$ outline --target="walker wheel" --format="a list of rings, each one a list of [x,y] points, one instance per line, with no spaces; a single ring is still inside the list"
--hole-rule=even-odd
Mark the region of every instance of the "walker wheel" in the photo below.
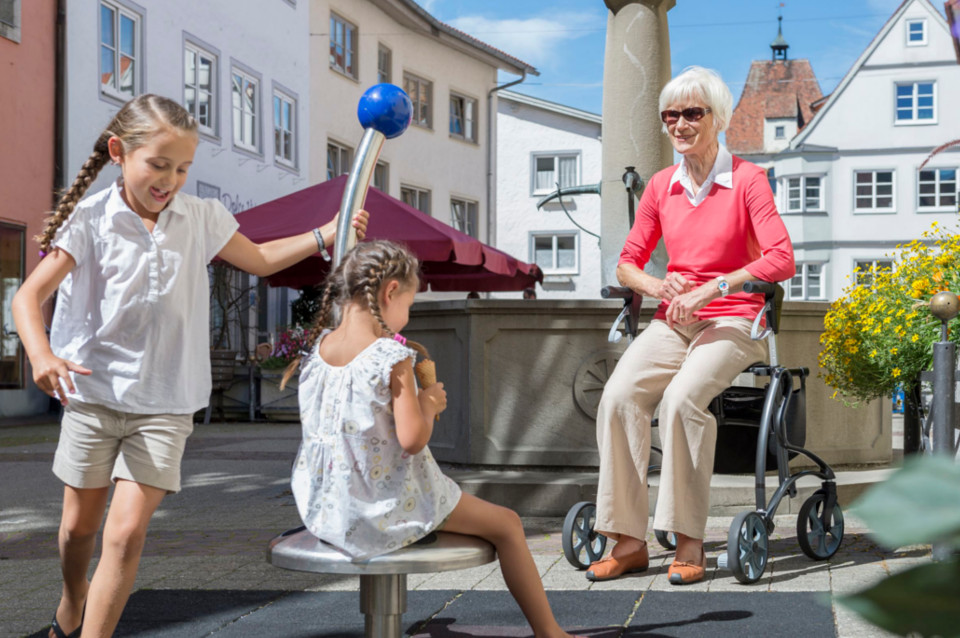
[[[660,545],[664,548],[671,551],[676,549],[676,534],[673,532],[654,529],[654,533],[656,538]]]
[[[733,520],[728,534],[727,555],[727,565],[733,572],[738,581],[742,583],[753,583],[760,579],[767,565],[768,553],[768,531],[763,517],[755,511],[749,511],[738,514]]]
[[[842,542],[844,530],[844,521],[841,508],[838,503],[834,505],[830,514],[828,522],[823,520],[823,512],[826,501],[826,494],[819,490],[804,502],[799,512],[797,524],[797,538],[802,551],[813,560],[824,560],[833,556],[839,548]]]
[[[579,502],[569,510],[564,522],[562,534],[562,544],[565,556],[569,563],[576,568],[582,570],[586,569],[594,562],[600,560],[604,553],[607,539],[605,536],[594,531],[594,527],[596,519],[596,505],[591,502]]]

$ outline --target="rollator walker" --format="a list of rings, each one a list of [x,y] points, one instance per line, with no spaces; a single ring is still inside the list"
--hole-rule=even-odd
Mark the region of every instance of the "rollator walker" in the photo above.
[[[783,498],[797,496],[797,481],[807,476],[814,476],[821,480],[821,487],[802,504],[797,521],[797,538],[802,551],[813,560],[825,560],[834,555],[842,542],[844,527],[842,511],[837,501],[835,474],[826,462],[803,447],[806,433],[805,386],[809,371],[806,367],[788,368],[779,364],[776,345],[783,291],[779,284],[751,280],[743,285],[744,292],[764,295],[764,306],[753,322],[751,337],[755,340],[767,339],[770,364],[754,363],[743,372],[769,378],[763,388],[731,386],[712,401],[709,408],[717,420],[717,438],[714,473],[755,473],[756,509],[739,513],[733,520],[728,533],[727,552],[718,557],[718,567],[730,569],[741,583],[753,583],[762,577],[768,561],[769,538],[774,529],[774,515]],[[597,509],[593,502],[581,502],[570,508],[563,526],[562,544],[566,558],[575,568],[585,569],[604,555],[607,538],[594,530]],[[637,335],[641,297],[628,288],[608,286],[601,290],[602,298],[621,298],[625,305],[610,330],[608,341],[619,342],[624,333],[630,342]],[[770,501],[766,501],[766,470],[776,464],[779,484]],[[801,453],[818,468],[790,473],[789,460]],[[654,530],[658,542],[667,549],[676,549],[675,534],[664,530]],[[660,465],[649,465],[649,473],[659,472]],[[662,457],[661,449],[651,446],[652,452]],[[760,327],[764,317],[767,325]]]

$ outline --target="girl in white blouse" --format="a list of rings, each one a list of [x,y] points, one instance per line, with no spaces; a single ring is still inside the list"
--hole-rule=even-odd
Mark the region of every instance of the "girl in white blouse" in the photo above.
[[[165,494],[180,490],[180,466],[185,440],[192,431],[192,414],[208,403],[211,385],[209,354],[209,289],[206,265],[216,256],[257,276],[267,276],[322,250],[334,237],[337,218],[317,230],[259,245],[242,236],[232,215],[217,200],[203,200],[181,193],[198,143],[196,120],[173,100],[147,94],[125,104],[101,134],[71,187],[65,193],[39,239],[44,258],[23,284],[12,302],[15,321],[39,388],[62,403],[64,412],[53,471],[65,484],[59,541],[64,587],[49,634],[53,638],[81,635],[112,636],[134,583],[148,523]],[[80,201],[106,162],[119,164],[122,177],[109,188]],[[86,577],[112,481],[116,485],[104,529],[102,554],[91,582]],[[50,338],[46,336],[40,308],[56,289],[59,293]],[[366,212],[352,220],[360,235],[366,231]]]
[[[289,367],[285,380],[301,365],[299,395],[303,436],[292,474],[292,490],[302,518],[310,532],[354,559],[361,560],[406,546],[436,529],[479,536],[494,544],[506,582],[537,637],[568,636],[555,621],[525,538],[521,521],[515,512],[464,493],[451,479],[443,475],[427,447],[435,417],[446,408],[446,394],[440,382],[418,390],[413,372],[416,353],[395,336],[408,323],[409,311],[419,286],[418,261],[408,250],[386,240],[358,244],[327,279],[307,356]],[[337,327],[329,330],[335,304],[343,318]]]

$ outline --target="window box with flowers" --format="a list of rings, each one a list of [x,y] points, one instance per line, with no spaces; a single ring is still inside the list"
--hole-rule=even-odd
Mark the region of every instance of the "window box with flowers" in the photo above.
[[[260,364],[260,412],[267,418],[281,420],[299,420],[299,409],[297,395],[299,375],[295,373],[288,381],[285,387],[281,390],[280,386],[284,372],[306,347],[307,333],[302,327],[298,326],[284,329],[280,331],[269,355]]]

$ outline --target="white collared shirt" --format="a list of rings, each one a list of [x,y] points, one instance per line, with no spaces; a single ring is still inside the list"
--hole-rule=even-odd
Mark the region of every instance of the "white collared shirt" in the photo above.
[[[733,167],[732,156],[723,144],[719,144],[718,152],[710,172],[697,193],[693,192],[692,183],[686,169],[685,157],[682,157],[680,163],[671,178],[669,188],[679,181],[692,205],[696,206],[703,202],[712,189],[713,184],[728,188],[733,188]]]
[[[68,399],[97,404],[125,412],[187,414],[207,406],[210,393],[209,312],[210,298],[207,265],[237,231],[239,224],[220,202],[177,193],[158,219],[152,234],[139,216],[125,204],[117,183],[82,201],[58,231],[53,245],[72,255],[77,264],[61,283],[51,333],[51,346],[56,355],[92,370],[91,376],[73,375],[76,392],[68,394]]]

